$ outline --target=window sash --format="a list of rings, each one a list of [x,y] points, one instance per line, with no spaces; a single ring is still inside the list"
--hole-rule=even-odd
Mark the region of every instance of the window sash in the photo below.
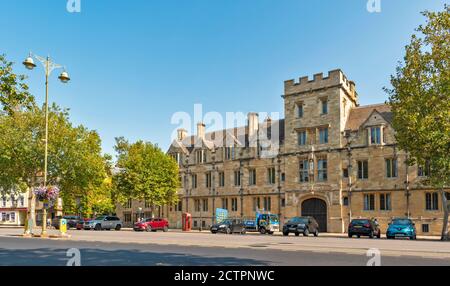
[[[320,144],[324,144],[328,143],[328,128],[324,128],[319,130],[319,142]]]
[[[219,185],[220,187],[224,187],[225,185],[225,179],[224,172],[220,172],[219,175]]]
[[[309,162],[306,160],[302,160],[304,161],[300,161],[299,167],[300,171],[300,177],[299,175],[300,182],[308,182],[309,180],[309,172],[308,174],[309,168]]]
[[[275,168],[268,168],[268,183],[271,184],[275,184]]]
[[[328,114],[328,100],[324,99],[325,100],[321,100],[322,108],[322,114]]]
[[[307,144],[307,135],[306,131],[300,131],[298,134],[298,144],[299,146],[303,146]]]
[[[381,144],[381,128],[379,127],[372,127],[371,130],[371,144]]]
[[[322,160],[318,160],[318,180],[321,181],[327,181],[327,160],[321,159]]]
[[[380,194],[380,210],[387,211],[392,210],[391,203],[391,194]]]
[[[358,161],[358,179],[368,179],[368,161]]]
[[[375,196],[372,194],[365,194],[364,197],[364,210],[367,211],[371,211],[375,210]]]
[[[395,159],[386,159],[386,176],[389,178],[393,178],[397,177],[398,170],[397,169],[397,160]]]
[[[251,169],[250,171],[249,169],[249,185],[256,185],[256,171],[255,169]]]
[[[234,182],[235,186],[240,186],[241,184],[241,180],[240,171],[235,171],[234,174]]]
[[[304,111],[303,104],[297,104],[297,116],[298,118],[302,118],[304,114]]]

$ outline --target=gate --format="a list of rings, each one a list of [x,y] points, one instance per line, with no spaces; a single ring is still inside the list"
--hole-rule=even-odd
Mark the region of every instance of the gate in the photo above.
[[[314,199],[308,199],[304,201],[303,202],[301,206],[301,215],[304,216],[310,216],[315,218],[319,225],[319,231],[322,232],[327,232],[327,207],[326,202],[320,199],[312,198]]]

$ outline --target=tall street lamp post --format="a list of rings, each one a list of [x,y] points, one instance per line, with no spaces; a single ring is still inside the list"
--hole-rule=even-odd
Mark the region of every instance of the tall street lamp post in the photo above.
[[[45,136],[44,143],[45,141],[44,162],[44,181],[43,183],[44,187],[47,187],[47,176],[48,154],[48,101],[49,81],[49,77],[53,70],[62,68],[64,67],[51,61],[49,56],[45,58],[37,55],[30,53],[29,57],[25,59],[23,63],[26,68],[32,71],[36,66],[33,60],[33,57],[39,61],[44,66],[45,72],[45,88],[46,92],[45,97]],[[42,231],[41,236],[43,237],[47,236],[47,211],[44,203],[43,211],[42,226]],[[61,82],[66,83],[70,81],[70,78],[68,74],[64,69],[58,78]]]

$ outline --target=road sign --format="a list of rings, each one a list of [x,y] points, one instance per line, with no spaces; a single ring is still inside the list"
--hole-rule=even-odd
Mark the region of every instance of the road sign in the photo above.
[[[225,209],[217,208],[216,211],[216,221],[217,223],[221,223],[224,220],[228,218],[228,211]]]

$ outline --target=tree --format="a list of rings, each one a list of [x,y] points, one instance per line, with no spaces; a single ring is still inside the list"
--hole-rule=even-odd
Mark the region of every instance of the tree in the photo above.
[[[450,186],[450,64],[450,8],[447,4],[442,12],[422,12],[427,19],[426,25],[420,25],[417,30],[421,35],[413,35],[410,44],[406,46],[406,54],[403,62],[397,67],[396,74],[391,77],[392,89],[386,89],[389,95],[389,103],[392,108],[393,116],[393,126],[396,131],[396,138],[399,146],[410,154],[410,164],[418,164],[424,166],[428,163],[431,171],[426,184],[440,190],[443,202],[444,216],[442,239],[448,240],[448,206],[444,188]]]
[[[105,157],[101,153],[101,141],[97,132],[89,130],[82,126],[75,127],[70,123],[68,111],[64,110],[53,104],[49,110],[48,175],[48,184],[60,186],[65,211],[74,211],[73,203],[77,197],[86,197],[91,190],[99,188],[107,177]],[[43,141],[45,128],[43,109],[31,106],[30,110],[16,111],[10,115],[6,114],[0,115],[0,170],[0,188],[4,190],[20,189],[22,191],[30,190],[41,183],[44,158],[44,146]]]
[[[163,152],[158,146],[145,142],[141,141],[131,144],[123,138],[116,138],[116,144],[115,149],[118,154],[117,167],[121,170],[113,176],[113,184],[117,201],[123,203],[128,199],[132,199],[149,202],[153,207],[176,203],[178,199],[177,194],[177,189],[179,186],[178,166],[174,159]]]
[[[33,105],[34,99],[28,91],[28,86],[23,82],[27,78],[23,75],[18,75],[13,72],[13,63],[7,61],[4,55],[0,55],[0,106],[2,111],[11,114],[16,110],[25,107],[29,107]]]

